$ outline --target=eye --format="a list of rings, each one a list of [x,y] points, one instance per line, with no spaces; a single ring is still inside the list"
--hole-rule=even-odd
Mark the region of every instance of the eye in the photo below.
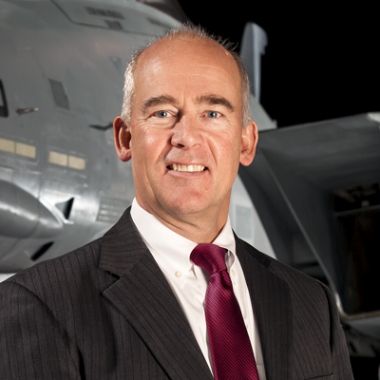
[[[206,117],[213,118],[218,118],[220,115],[220,113],[216,111],[207,111],[206,115],[208,116]]]
[[[161,110],[154,113],[155,118],[156,117],[161,118],[167,118],[169,116],[169,112],[164,110]]]

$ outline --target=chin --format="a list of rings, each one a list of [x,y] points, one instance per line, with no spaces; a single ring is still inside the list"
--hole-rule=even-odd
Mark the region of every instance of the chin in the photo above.
[[[181,216],[206,213],[213,208],[210,202],[205,200],[204,197],[193,197],[183,194],[178,197],[171,197],[166,201],[167,207],[173,215]]]

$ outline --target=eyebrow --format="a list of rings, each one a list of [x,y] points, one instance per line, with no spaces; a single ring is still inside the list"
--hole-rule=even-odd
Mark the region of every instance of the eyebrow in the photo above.
[[[212,94],[206,94],[196,98],[196,103],[200,104],[205,103],[212,105],[222,105],[229,109],[232,113],[236,110],[231,103],[224,97]],[[171,104],[175,105],[177,102],[173,96],[167,95],[160,95],[162,96],[152,97],[145,101],[142,107],[143,114],[150,107],[151,107],[163,104]]]
[[[217,95],[211,94],[206,94],[208,95],[204,95],[197,97],[196,101],[200,104],[202,103],[206,103],[210,105],[222,105],[229,109],[232,113],[236,110],[235,109],[231,103],[225,98]]]
[[[142,107],[143,114],[144,114],[149,107],[160,105],[163,104],[176,104],[176,100],[172,96],[168,95],[163,95],[156,97],[152,97],[145,101]]]

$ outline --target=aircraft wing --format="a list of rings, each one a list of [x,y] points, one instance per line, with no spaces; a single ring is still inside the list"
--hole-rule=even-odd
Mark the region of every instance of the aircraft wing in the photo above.
[[[260,132],[258,153],[253,164],[247,168],[242,168],[239,173],[256,207],[277,257],[281,260],[328,283],[335,293],[342,316],[348,321],[377,316],[378,322],[373,324],[376,331],[375,335],[380,339],[380,299],[376,293],[380,286],[379,268],[380,230],[380,113],[370,113]]]

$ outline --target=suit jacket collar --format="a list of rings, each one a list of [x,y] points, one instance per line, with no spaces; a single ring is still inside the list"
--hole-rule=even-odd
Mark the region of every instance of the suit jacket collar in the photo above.
[[[236,238],[237,255],[241,263],[245,276],[251,299],[256,322],[257,323],[263,356],[266,375],[267,380],[287,380],[289,377],[289,344],[292,338],[291,324],[291,302],[289,288],[286,282],[272,272],[270,267],[273,260],[261,253],[241,240]]]
[[[103,295],[116,306],[125,318],[134,328],[171,379],[212,380],[212,374],[202,354],[186,318],[179,305],[165,278],[140,236],[130,216],[130,209],[127,209],[120,220],[102,239],[99,267],[119,277],[110,287],[104,290]]]
[[[125,318],[135,329],[171,379],[183,379],[212,380],[212,375],[195,339],[187,320],[165,278],[140,236],[130,216],[130,209],[127,209],[117,224],[109,230],[102,240],[99,267],[119,278],[102,293],[118,308]],[[291,339],[291,316],[289,286],[269,269],[272,260],[236,237],[236,252],[242,265],[251,298],[259,332],[267,380],[288,379],[289,357],[289,343]]]

